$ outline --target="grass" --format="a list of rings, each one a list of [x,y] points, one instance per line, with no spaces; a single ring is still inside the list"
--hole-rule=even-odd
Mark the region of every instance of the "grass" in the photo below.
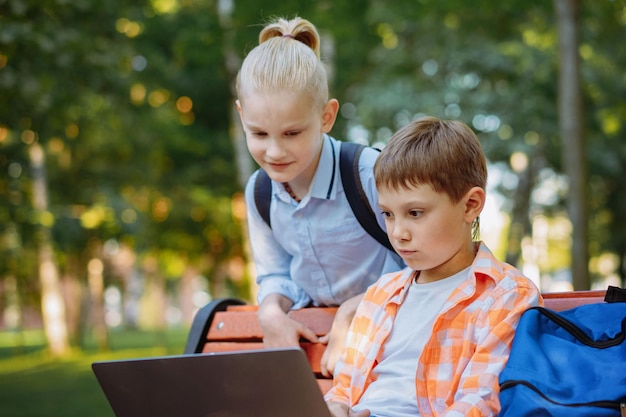
[[[91,362],[102,360],[158,356],[182,353],[189,329],[177,329],[164,332],[138,331],[113,331],[110,336],[110,351],[99,352],[92,341],[85,342],[86,347],[81,351],[75,351],[63,359],[53,359],[46,353],[43,334],[39,331],[16,332],[0,332],[0,417],[115,417],[91,369]]]

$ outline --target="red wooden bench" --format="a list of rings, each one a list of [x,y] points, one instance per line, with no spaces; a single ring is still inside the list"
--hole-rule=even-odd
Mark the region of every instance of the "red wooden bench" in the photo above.
[[[257,306],[245,305],[242,301],[235,299],[218,299],[208,304],[198,311],[194,319],[185,348],[186,354],[259,349],[263,349],[262,332],[257,317]],[[543,294],[546,307],[557,311],[561,311],[585,304],[604,302],[605,290],[597,291],[580,291]],[[293,311],[289,313],[292,318],[301,322],[321,336],[328,333],[337,308],[307,308]],[[316,376],[321,390],[325,393],[331,386],[332,380],[323,376],[320,371],[320,361],[326,345],[304,342],[300,345],[306,353],[312,369]]]

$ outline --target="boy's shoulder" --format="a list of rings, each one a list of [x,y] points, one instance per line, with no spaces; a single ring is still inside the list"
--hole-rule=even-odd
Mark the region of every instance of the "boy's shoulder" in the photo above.
[[[501,280],[505,277],[524,277],[523,273],[518,269],[512,265],[498,259],[494,255],[484,242],[480,242],[478,245],[478,249],[471,268],[477,273],[486,275],[497,281]]]
[[[480,247],[473,265],[473,271],[477,280],[481,279],[492,283],[488,285],[480,285],[481,289],[489,294],[482,295],[496,298],[506,295],[507,293],[514,294],[518,296],[534,298],[540,296],[540,291],[532,280],[526,276],[523,272],[514,266],[499,260],[494,256],[484,243],[481,243]]]
[[[481,264],[483,272],[490,274],[494,279],[498,280],[511,279],[522,284],[530,282],[532,285],[532,281],[518,268],[504,261],[498,259],[490,252],[483,252],[483,261],[488,261]]]

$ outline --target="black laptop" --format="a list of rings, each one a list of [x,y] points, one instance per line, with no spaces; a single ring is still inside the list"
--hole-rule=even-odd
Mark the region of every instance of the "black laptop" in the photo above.
[[[331,417],[304,351],[298,348],[282,348],[203,354],[183,355],[94,362],[92,368],[116,416],[123,417]]]

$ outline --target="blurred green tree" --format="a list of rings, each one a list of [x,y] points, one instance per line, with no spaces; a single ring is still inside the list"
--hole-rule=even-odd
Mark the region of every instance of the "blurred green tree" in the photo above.
[[[47,329],[62,329],[50,348],[61,353],[69,340],[80,341],[84,330],[100,329],[101,347],[106,348],[106,329],[85,322],[90,314],[103,321],[102,289],[113,284],[129,294],[134,275],[146,278],[138,295],[154,294],[154,324],[164,326],[165,298],[179,292],[188,298],[190,283],[198,274],[208,277],[212,296],[234,295],[251,300],[253,289],[247,267],[242,187],[253,168],[234,109],[233,81],[243,56],[256,45],[260,28],[270,17],[299,15],[313,21],[322,33],[322,55],[331,72],[331,94],[341,102],[341,112],[332,134],[339,139],[383,144],[397,128],[421,113],[460,119],[471,125],[478,133],[491,163],[510,223],[502,252],[513,265],[529,261],[523,243],[539,233],[532,228],[539,216],[554,222],[566,216],[568,164],[562,158],[564,147],[558,123],[558,35],[553,2],[513,0],[502,5],[484,0],[474,2],[423,0],[358,0],[347,2],[288,0],[278,3],[243,0],[134,0],[130,1],[0,0],[0,280],[16,290],[19,303],[41,303]],[[579,15],[583,133],[587,140],[583,153],[588,164],[589,199],[589,248],[593,275],[605,275],[598,260],[612,256],[625,283],[626,229],[623,167],[626,162],[624,139],[626,52],[614,41],[626,35],[626,8],[623,1],[582,4]],[[556,233],[549,233],[545,251],[532,258],[546,274],[572,267],[572,254],[554,245]],[[133,253],[129,261],[120,262],[120,253]],[[566,231],[560,245],[571,247]]]
[[[8,212],[12,214],[9,225],[30,222],[34,228],[19,230],[19,239],[26,248],[39,252],[38,273],[40,286],[44,324],[51,352],[56,355],[67,353],[68,341],[63,298],[51,234],[55,222],[57,201],[63,201],[63,189],[49,188],[47,157],[48,150],[62,152],[68,139],[77,138],[87,105],[97,103],[101,96],[118,97],[120,80],[117,74],[129,49],[123,38],[111,24],[123,6],[104,1],[91,2],[79,1],[70,3],[55,0],[33,1],[7,0],[0,5],[0,44],[1,58],[0,85],[3,99],[0,103],[0,109],[4,148],[12,157],[3,159],[4,165],[12,167],[12,181],[30,181],[29,185],[22,185],[14,189],[22,190],[26,198],[13,199]],[[17,233],[14,226],[9,228],[10,233]]]

